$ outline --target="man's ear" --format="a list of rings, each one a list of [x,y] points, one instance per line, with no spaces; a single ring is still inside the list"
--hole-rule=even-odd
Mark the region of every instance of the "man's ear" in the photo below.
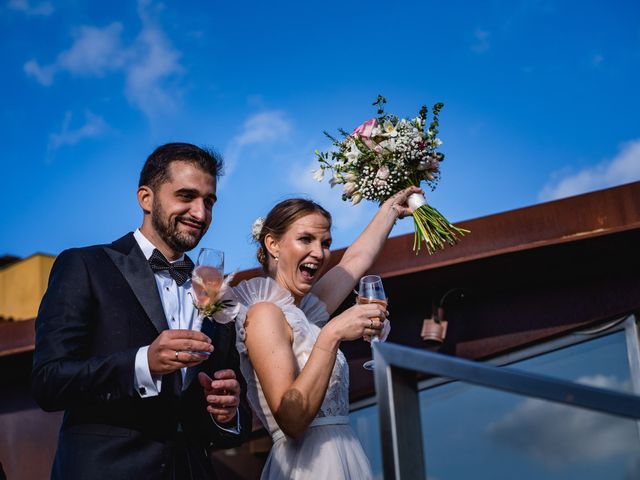
[[[272,234],[266,234],[264,238],[264,244],[267,250],[269,255],[273,258],[279,257],[279,246],[278,242]]]
[[[151,213],[153,202],[154,197],[154,193],[150,187],[142,185],[138,188],[137,192],[137,196],[138,202],[145,214]]]

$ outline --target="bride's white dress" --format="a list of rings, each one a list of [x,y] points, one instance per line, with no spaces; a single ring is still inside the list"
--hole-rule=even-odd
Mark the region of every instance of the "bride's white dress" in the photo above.
[[[299,372],[307,362],[322,325],[328,321],[329,317],[325,305],[313,294],[306,295],[297,308],[290,293],[270,278],[256,278],[242,282],[232,289],[240,308],[236,318],[237,348],[240,353],[240,366],[248,387],[248,399],[254,412],[271,435],[273,446],[262,474],[262,479],[371,479],[372,475],[368,460],[348,421],[348,365],[342,352],[338,352],[326,395],[318,414],[302,436],[296,439],[286,436],[279,428],[268,406],[261,387],[248,356],[244,341],[246,336],[244,328],[247,311],[253,304],[264,301],[271,302],[281,308],[293,332],[293,349]]]

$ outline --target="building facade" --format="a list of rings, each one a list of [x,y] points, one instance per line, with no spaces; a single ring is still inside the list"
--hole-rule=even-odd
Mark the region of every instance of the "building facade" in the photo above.
[[[370,273],[381,274],[388,297],[392,331],[388,341],[470,359],[489,362],[617,390],[640,393],[640,356],[635,315],[640,312],[640,182],[467,221],[459,224],[472,232],[456,246],[429,257],[412,253],[412,234],[391,238]],[[421,414],[425,460],[430,478],[446,479],[481,478],[513,478],[514,471],[523,478],[640,478],[640,439],[637,423],[522,398],[441,379],[423,377],[420,382]],[[33,317],[0,324],[0,364],[3,394],[0,403],[0,457],[9,478],[40,479],[48,475],[61,415],[42,413],[27,393],[33,345]],[[368,454],[377,477],[381,479],[380,444],[378,432],[377,407],[372,374],[361,367],[371,354],[369,344],[358,341],[342,344],[350,365],[351,421]],[[252,439],[240,448],[215,452],[213,458],[223,478],[256,478],[267,455],[271,440],[257,424]],[[425,320],[448,326],[443,343],[423,339]],[[15,263],[0,269],[0,288],[17,285],[20,279],[2,284],[2,273],[20,265]],[[260,274],[256,268],[238,273],[236,282]],[[336,263],[343,251],[338,249],[331,258]],[[355,299],[349,298],[340,309],[347,308]]]

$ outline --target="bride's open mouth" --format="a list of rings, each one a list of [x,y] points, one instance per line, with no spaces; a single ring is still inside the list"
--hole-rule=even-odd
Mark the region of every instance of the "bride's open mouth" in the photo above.
[[[300,265],[299,270],[301,273],[303,280],[308,282],[312,282],[316,274],[319,270],[319,265],[314,263],[307,262]]]

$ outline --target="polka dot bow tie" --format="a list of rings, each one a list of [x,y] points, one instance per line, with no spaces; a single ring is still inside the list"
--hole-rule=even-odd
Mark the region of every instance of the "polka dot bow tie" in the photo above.
[[[184,260],[172,263],[170,263],[162,253],[158,250],[154,248],[153,252],[148,261],[154,273],[166,270],[169,274],[176,282],[178,286],[182,285],[190,278],[194,265],[190,258],[185,255]]]

